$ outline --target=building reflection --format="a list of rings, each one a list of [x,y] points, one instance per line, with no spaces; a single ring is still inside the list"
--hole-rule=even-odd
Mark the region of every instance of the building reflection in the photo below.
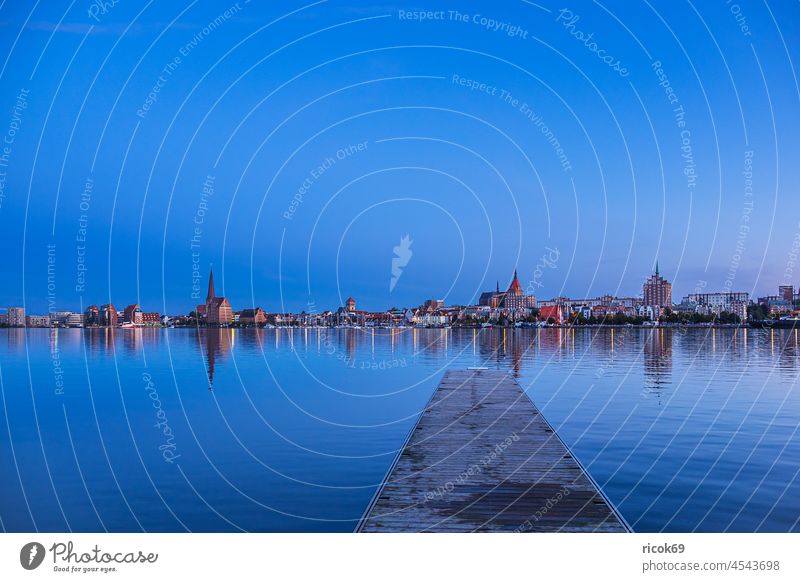
[[[77,335],[82,338],[84,347],[88,353],[95,355],[98,354],[113,353],[115,346],[116,335],[115,337],[116,330],[106,327],[95,327],[93,328],[86,328],[82,330],[71,330],[70,335]]]
[[[7,343],[8,353],[20,353],[25,351],[25,343],[26,341],[24,328],[6,328],[5,332]]]
[[[212,391],[217,360],[226,356],[231,351],[235,338],[235,329],[213,328],[204,328],[195,331],[199,347],[204,354],[206,361],[206,366],[208,381],[208,389]]]
[[[660,398],[662,392],[666,386],[672,383],[672,364],[674,331],[670,328],[659,328],[646,331],[643,346],[643,358],[645,391],[657,394],[655,395]]]
[[[796,375],[800,361],[800,335],[797,328],[792,329],[769,329],[769,334],[770,358],[776,360],[776,367],[783,373],[789,373],[791,378]]]
[[[486,365],[492,363],[498,368],[509,367],[516,378],[520,377],[524,359],[532,359],[538,347],[539,336],[532,334],[529,330],[509,329],[495,329],[475,330],[472,338],[477,345],[481,365]]]
[[[143,333],[142,328],[128,328],[119,330],[120,338],[122,345],[127,353],[134,354],[142,349]],[[116,330],[106,330],[108,331],[112,331],[111,337],[113,337]]]

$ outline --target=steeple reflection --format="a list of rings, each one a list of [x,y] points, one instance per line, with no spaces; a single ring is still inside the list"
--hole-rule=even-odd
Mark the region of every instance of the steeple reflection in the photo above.
[[[215,372],[218,357],[223,359],[232,348],[233,344],[233,330],[222,328],[207,328],[196,330],[198,346],[204,353],[207,364],[208,389],[212,391]]]

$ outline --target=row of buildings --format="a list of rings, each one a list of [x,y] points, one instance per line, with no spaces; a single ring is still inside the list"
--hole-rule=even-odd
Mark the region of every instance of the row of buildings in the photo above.
[[[82,313],[65,310],[51,312],[47,315],[26,315],[23,307],[8,307],[5,314],[0,313],[0,325],[15,327],[104,327],[131,326],[158,326],[163,324],[162,316],[156,312],[144,312],[138,304],[129,305],[123,310],[117,310],[113,304],[106,304],[99,306],[91,305]]]
[[[477,305],[446,306],[443,300],[431,299],[416,307],[373,312],[357,309],[355,298],[349,297],[343,306],[334,311],[269,314],[259,307],[234,312],[228,298],[216,296],[212,267],[210,271],[206,300],[187,316],[166,317],[156,312],[144,312],[137,303],[118,311],[113,304],[91,305],[82,314],[68,311],[56,311],[44,316],[26,315],[23,308],[11,307],[4,313],[0,313],[0,325],[19,327],[118,327],[158,326],[162,325],[193,326],[200,325],[222,327],[234,325],[262,327],[266,325],[285,326],[404,326],[439,327],[448,325],[537,322],[560,324],[580,318],[587,321],[600,321],[619,316],[654,321],[664,320],[672,317],[733,315],[741,322],[747,321],[749,310],[754,306],[762,306],[764,316],[799,315],[798,308],[800,297],[793,286],[779,286],[777,295],[762,297],[754,303],[747,292],[692,293],[684,297],[680,303],[673,303],[671,283],[662,277],[656,263],[655,272],[645,280],[640,297],[618,297],[611,295],[580,299],[561,297],[538,301],[533,293],[525,294],[515,270],[509,287],[502,292],[498,282],[494,291],[480,293]]]
[[[748,292],[740,291],[710,292],[697,292],[688,294],[678,303],[673,303],[671,283],[661,276],[656,264],[655,273],[645,281],[641,297],[616,297],[607,295],[592,299],[573,299],[562,297],[538,302],[540,317],[552,318],[556,323],[563,323],[573,314],[579,314],[585,318],[601,319],[619,314],[629,317],[638,317],[654,321],[662,320],[673,315],[682,316],[700,315],[705,316],[720,316],[724,314],[730,314],[737,317],[741,322],[746,322],[753,307],[760,306],[764,316],[800,316],[800,295],[791,284],[778,286],[778,294],[759,298],[754,302]]]
[[[618,315],[633,318],[637,317],[645,320],[658,321],[672,314],[718,316],[724,313],[735,315],[742,323],[747,320],[750,301],[749,294],[745,292],[692,293],[684,297],[680,304],[673,303],[671,283],[660,274],[658,264],[656,264],[655,271],[643,284],[641,297],[618,297],[606,295],[591,299],[573,299],[561,297],[539,303],[540,313],[546,311],[547,317],[558,323],[565,322],[572,314],[580,314],[583,318],[600,320]]]

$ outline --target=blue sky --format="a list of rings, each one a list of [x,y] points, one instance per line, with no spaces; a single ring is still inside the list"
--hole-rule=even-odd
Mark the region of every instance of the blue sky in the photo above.
[[[657,259],[677,298],[698,288],[773,293],[779,284],[800,285],[800,265],[790,265],[800,228],[797,169],[800,92],[794,66],[800,61],[797,2],[748,3],[618,2],[560,4],[507,1],[496,3],[362,3],[330,2],[254,2],[118,3],[102,13],[91,4],[7,2],[0,7],[1,131],[6,145],[0,194],[0,240],[6,256],[0,305],[24,305],[33,313],[47,308],[47,245],[55,245],[57,306],[74,309],[91,303],[142,304],[145,309],[177,314],[190,309],[197,264],[204,290],[208,264],[213,262],[218,288],[238,309],[256,303],[269,311],[336,308],[350,294],[366,309],[418,304],[428,297],[445,298],[448,304],[471,302],[484,289],[507,285],[514,269],[537,296],[636,295]],[[411,255],[394,289],[390,291],[393,249],[406,234],[412,239]],[[85,287],[76,290],[80,260],[85,267]],[[419,10],[432,12],[426,20],[414,19]]]

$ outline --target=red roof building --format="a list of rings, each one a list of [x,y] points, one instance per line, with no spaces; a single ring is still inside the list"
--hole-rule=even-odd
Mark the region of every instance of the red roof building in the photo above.
[[[562,311],[560,306],[555,305],[553,306],[543,306],[539,308],[539,318],[544,321],[549,323],[562,324],[563,322]],[[554,321],[549,321],[552,319]]]

